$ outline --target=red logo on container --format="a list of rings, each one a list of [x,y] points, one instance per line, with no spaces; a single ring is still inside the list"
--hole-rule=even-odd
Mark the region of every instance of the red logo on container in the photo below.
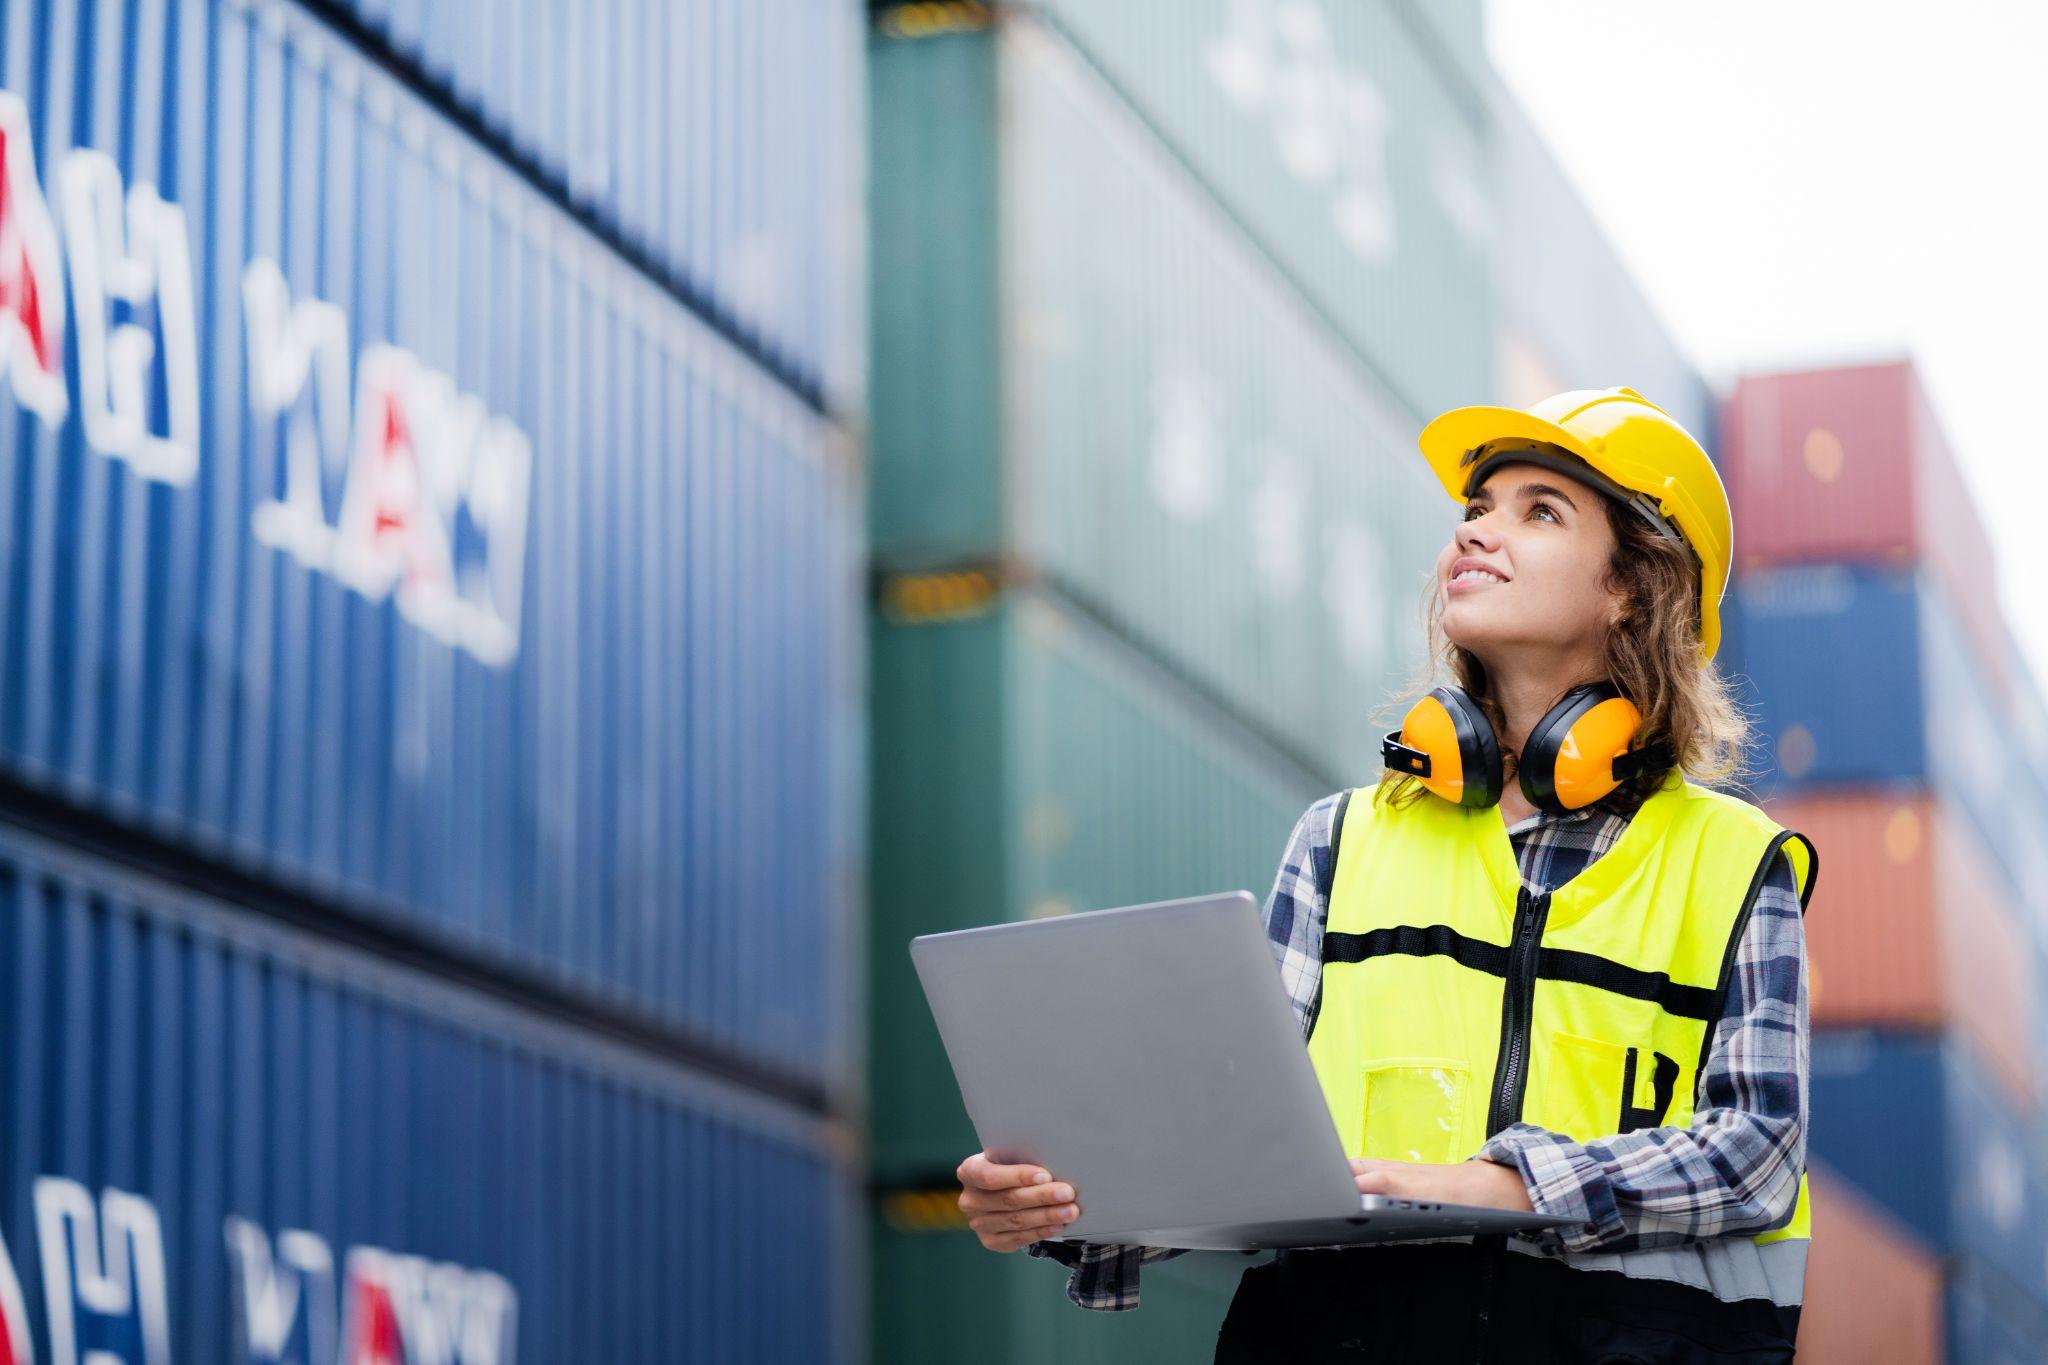
[[[28,1326],[25,1304],[4,1239],[0,1239],[0,1365],[32,1365],[34,1354]]]
[[[379,1279],[358,1276],[353,1282],[352,1343],[345,1365],[405,1365],[403,1338],[389,1288]]]
[[[63,371],[64,299],[56,234],[37,172],[25,105],[17,96],[0,90],[0,368],[19,402],[54,424],[68,412],[68,396]]]

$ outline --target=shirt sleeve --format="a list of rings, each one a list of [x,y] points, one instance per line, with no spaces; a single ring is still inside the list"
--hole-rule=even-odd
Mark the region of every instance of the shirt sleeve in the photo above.
[[[1791,1222],[1805,1165],[1810,1043],[1806,952],[1799,898],[1790,862],[1781,852],[1760,890],[1741,938],[1728,996],[1703,1072],[1700,1108],[1686,1127],[1656,1126],[1583,1143],[1528,1123],[1514,1123],[1489,1139],[1477,1156],[1519,1169],[1536,1211],[1574,1217],[1576,1225],[1521,1234],[1550,1252],[1620,1251],[1774,1230]]]
[[[1329,882],[1329,841],[1333,817],[1341,792],[1317,801],[1295,823],[1264,907],[1264,927],[1280,973],[1280,981],[1306,1033],[1320,975],[1320,951],[1325,910],[1323,889]],[[1138,1307],[1141,1266],[1184,1254],[1186,1249],[1086,1242],[1079,1245],[1042,1240],[1025,1247],[1028,1254],[1068,1266],[1067,1298],[1081,1308],[1102,1311],[1123,1311]]]

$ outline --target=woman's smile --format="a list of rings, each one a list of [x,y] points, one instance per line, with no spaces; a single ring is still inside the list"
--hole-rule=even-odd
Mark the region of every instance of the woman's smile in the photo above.
[[[1446,586],[1447,592],[1462,593],[1508,581],[1508,576],[1467,555],[1455,561],[1451,567]]]

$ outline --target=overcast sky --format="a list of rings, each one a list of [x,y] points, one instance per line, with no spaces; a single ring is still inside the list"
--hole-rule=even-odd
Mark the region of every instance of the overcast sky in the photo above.
[[[1910,354],[1915,358],[1996,542],[2003,601],[2039,678],[2048,679],[2048,572],[2048,536],[2048,108],[2048,3],[2026,0],[1909,4],[1892,0],[1652,4],[1635,0],[1488,0],[1491,55],[1682,347],[1722,392],[1738,371]]]

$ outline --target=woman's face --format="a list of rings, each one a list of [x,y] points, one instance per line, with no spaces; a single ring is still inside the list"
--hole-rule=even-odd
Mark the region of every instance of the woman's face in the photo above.
[[[1496,467],[1470,499],[1436,565],[1437,579],[1447,597],[1441,623],[1448,640],[1476,654],[1492,670],[1522,662],[1539,668],[1601,658],[1606,636],[1622,613],[1620,600],[1600,585],[1616,543],[1600,493],[1585,483],[1537,465],[1509,463]],[[1503,581],[1455,576],[1476,566],[1495,572]]]

